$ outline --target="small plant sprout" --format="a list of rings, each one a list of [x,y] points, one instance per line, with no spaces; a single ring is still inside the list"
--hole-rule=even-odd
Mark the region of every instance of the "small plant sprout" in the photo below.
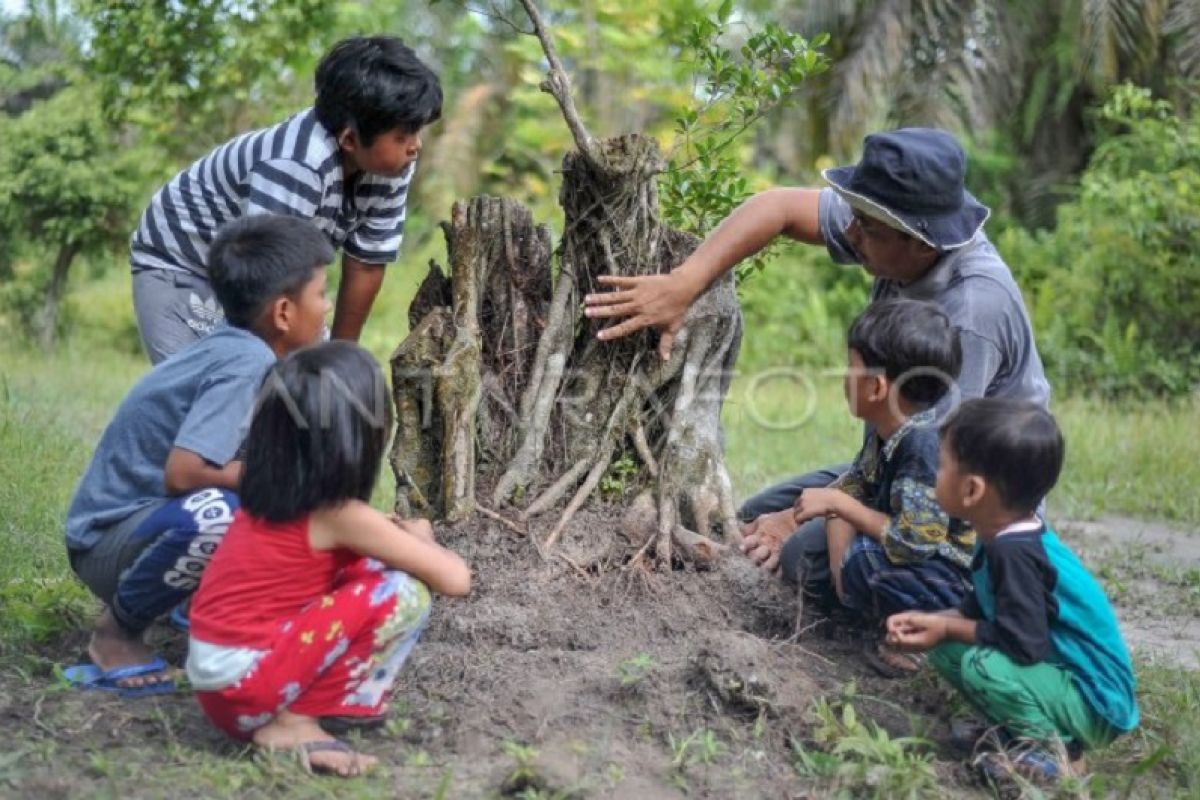
[[[542,780],[535,762],[539,755],[539,751],[535,747],[513,740],[507,740],[502,743],[502,751],[513,760],[514,764],[504,781],[503,790],[505,794],[515,794],[531,789],[536,790],[540,788]]]
[[[863,723],[850,702],[831,703],[820,698],[813,704],[812,715],[815,723],[809,743],[793,740],[793,767],[801,777],[816,781],[833,794],[868,798],[912,798],[937,795],[938,781],[927,741],[916,737],[894,737],[874,723]]]
[[[685,738],[677,740],[673,734],[668,734],[668,742],[672,752],[672,765],[675,770],[681,771],[695,764],[709,765],[714,763],[724,749],[723,745],[711,729],[701,729],[694,732]]]
[[[645,652],[641,652],[621,662],[618,668],[618,676],[622,687],[631,687],[639,684],[658,666],[651,655]]]
[[[641,467],[630,455],[626,454],[612,462],[599,484],[599,491],[606,500],[617,500],[623,497],[640,471]]]

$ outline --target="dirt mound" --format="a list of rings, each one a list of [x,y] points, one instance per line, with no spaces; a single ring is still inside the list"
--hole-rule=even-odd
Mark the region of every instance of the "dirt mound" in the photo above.
[[[720,796],[779,795],[796,780],[787,754],[789,736],[801,734],[806,709],[822,681],[798,647],[778,644],[760,635],[765,630],[789,629],[789,592],[740,559],[724,559],[713,570],[654,573],[613,570],[596,575],[575,570],[553,555],[544,561],[527,542],[501,527],[475,524],[446,532],[445,541],[464,555],[476,570],[476,587],[470,600],[442,602],[408,669],[397,698],[412,719],[405,740],[427,750],[435,762],[454,761],[453,783],[469,794],[514,786],[513,773],[526,768],[546,790],[626,797],[676,797],[684,785]],[[761,758],[754,771],[691,770],[683,741],[706,741],[704,732],[741,739]],[[611,538],[611,519],[583,511],[570,534],[585,550],[587,537]],[[539,751],[523,763],[522,745]]]

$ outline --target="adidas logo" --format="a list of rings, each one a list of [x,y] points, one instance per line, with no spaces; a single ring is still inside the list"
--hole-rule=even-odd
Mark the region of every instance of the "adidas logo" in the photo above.
[[[193,316],[198,320],[213,325],[223,320],[224,315],[214,296],[203,300],[194,292],[189,295],[188,303]]]

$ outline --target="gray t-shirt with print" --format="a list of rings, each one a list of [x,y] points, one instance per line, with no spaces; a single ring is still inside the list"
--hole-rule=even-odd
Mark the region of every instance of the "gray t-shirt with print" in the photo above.
[[[235,458],[247,430],[255,399],[265,373],[276,357],[264,341],[249,331],[231,326],[224,326],[162,362],[141,378],[121,403],[102,436],[75,493],[67,515],[66,539],[69,550],[86,550],[96,545],[106,528],[166,498],[164,472],[168,454],[174,446],[191,451],[214,465],[223,466]]]
[[[1050,399],[1050,388],[1034,341],[1032,327],[1022,297],[1010,271],[981,229],[968,244],[946,253],[923,277],[907,284],[877,277],[872,288],[871,301],[899,296],[936,303],[960,330],[964,364],[958,382],[959,394],[949,393],[938,406],[939,416],[959,400],[980,397],[1010,397],[1028,400],[1047,407]],[[821,191],[819,202],[819,226],[828,250],[835,263],[862,263],[845,235],[852,218],[851,207],[830,188]]]

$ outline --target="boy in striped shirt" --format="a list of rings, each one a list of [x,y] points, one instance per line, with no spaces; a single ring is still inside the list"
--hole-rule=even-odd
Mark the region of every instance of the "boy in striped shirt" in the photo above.
[[[348,38],[334,46],[317,67],[315,105],[272,127],[240,135],[193,163],[154,195],[131,239],[134,305],[143,345],[155,364],[210,332],[224,315],[213,294],[206,267],[208,250],[219,226],[242,216],[266,212],[310,218],[343,254],[342,273],[331,334],[336,338],[357,340],[382,282],[384,265],[396,260],[404,228],[407,194],[421,147],[421,130],[441,117],[442,93],[438,77],[397,37],[376,36]]]

